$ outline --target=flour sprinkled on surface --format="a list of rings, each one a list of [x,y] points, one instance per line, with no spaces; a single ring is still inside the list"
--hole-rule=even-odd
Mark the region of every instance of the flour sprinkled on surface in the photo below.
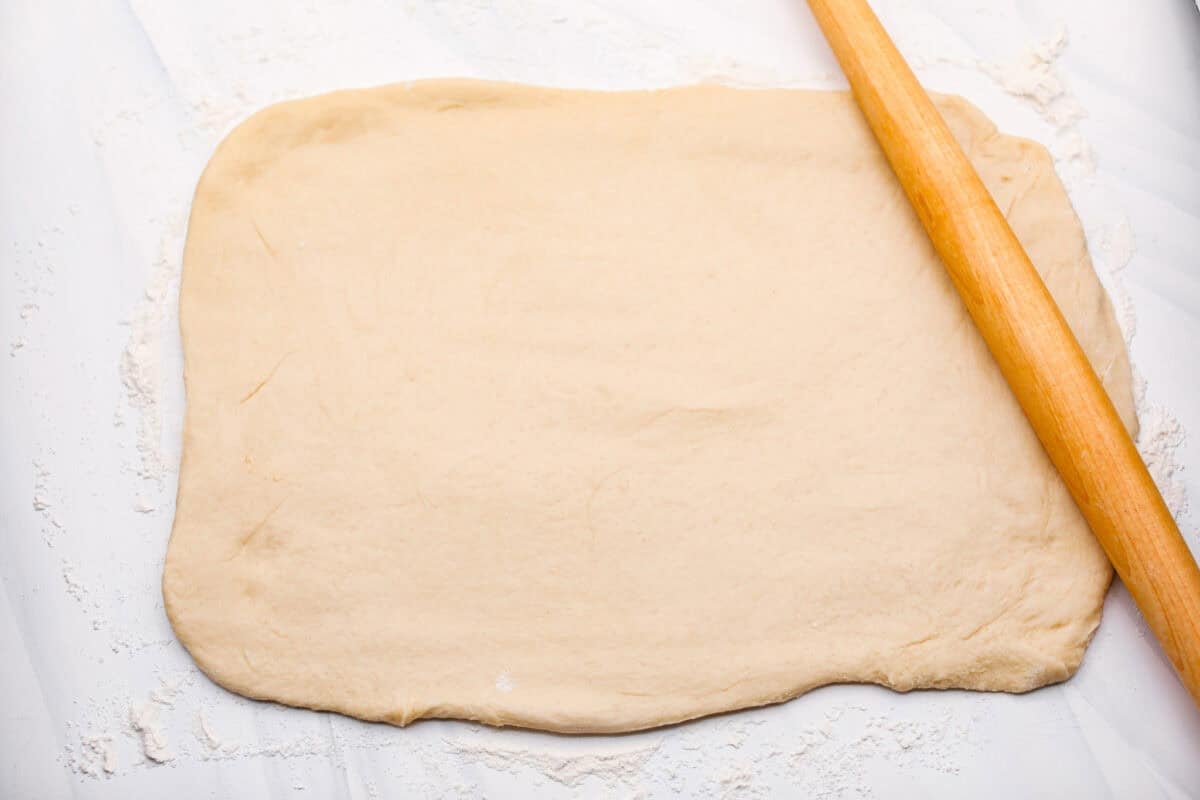
[[[449,796],[458,774],[481,766],[483,774],[543,778],[563,796],[582,796],[589,778],[572,785],[551,779],[533,764],[560,763],[563,747],[540,739],[526,747],[496,748],[521,734],[485,730],[476,741],[468,725],[452,724],[453,738],[470,742],[465,749],[441,744],[441,723],[421,723],[402,733],[321,715],[286,711],[233,698],[199,678],[151,705],[150,732],[134,729],[128,692],[144,698],[155,680],[146,667],[177,655],[172,639],[146,629],[144,622],[159,613],[157,586],[127,586],[127,572],[98,573],[73,550],[75,539],[108,535],[106,530],[66,530],[73,504],[56,490],[53,471],[64,467],[52,452],[35,451],[32,494],[19,497],[22,507],[33,505],[45,544],[71,554],[72,562],[50,553],[44,591],[57,594],[77,613],[90,615],[109,665],[118,664],[119,682],[95,682],[74,702],[83,721],[60,723],[65,765],[80,782],[128,779],[160,763],[146,749],[167,760],[283,759],[308,769],[334,763],[334,739],[301,725],[337,726],[350,753],[385,752],[383,772],[373,775],[334,770],[374,798],[393,795],[388,780],[401,773],[411,796]],[[952,740],[977,741],[973,716],[931,720],[893,707],[876,726],[865,707],[840,707],[823,722],[763,726],[754,711],[662,731],[660,746],[622,778],[629,760],[593,761],[597,785],[615,787],[607,795],[642,799],[667,794],[751,797],[772,792],[834,799],[872,796],[871,767],[917,762],[931,777],[952,773],[964,762]],[[430,74],[484,74],[538,80],[548,62],[570,64],[573,56],[558,49],[529,64],[498,46],[513,35],[554,45],[552,28],[581,30],[610,55],[589,80],[676,83],[705,79],[747,85],[809,85],[841,80],[836,71],[802,73],[749,51],[729,56],[710,46],[679,56],[671,39],[641,34],[632,16],[618,20],[591,7],[541,23],[535,4],[406,3],[412,24],[443,32],[457,47],[439,62],[427,54],[401,58]],[[178,141],[193,153],[210,151],[220,133],[264,103],[312,93],[313,52],[348,32],[323,29],[324,18],[307,5],[272,2],[244,10],[217,38],[223,47],[208,48],[202,34],[175,23],[169,4],[135,1],[132,8],[169,84],[184,95],[178,111],[188,118]],[[164,356],[165,337],[174,335],[173,291],[181,241],[177,231],[166,235],[162,258],[155,261],[147,292],[137,302],[120,368],[123,402],[112,418],[122,425],[129,409],[137,443],[137,473],[153,482],[123,496],[146,526],[163,510],[157,547],[165,537],[170,505],[156,484],[172,467],[163,429],[178,409],[164,401],[164,386],[178,367]],[[1080,134],[1059,63],[1069,38],[1062,28],[1012,62],[990,65],[989,79],[1031,107],[1054,130],[1059,161],[1089,170],[1092,150]],[[32,363],[44,345],[42,327],[61,317],[52,280],[56,232],[48,226],[27,242],[12,245],[23,283],[8,310],[21,325],[6,339],[13,365]],[[1147,399],[1143,381],[1138,403],[1142,426],[1139,447],[1176,515],[1186,508],[1178,449],[1185,436],[1177,419]],[[913,10],[911,24],[894,30],[915,65],[981,68],[973,53],[949,40],[945,24]],[[321,79],[330,86],[376,83],[387,51],[401,47],[390,30],[369,49],[339,47],[342,72]],[[1096,261],[1111,276],[1129,262],[1135,249],[1130,224],[1127,219],[1100,229]],[[1119,286],[1111,291],[1128,341],[1137,328],[1130,294]],[[584,753],[612,754],[612,738],[581,740]],[[164,91],[145,94],[146,106],[169,106],[176,100]],[[879,4],[896,19],[916,7],[899,2]],[[70,204],[68,229],[88,217],[77,203]],[[492,37],[487,27],[494,16],[506,21],[507,30]],[[189,175],[176,211],[183,212],[195,176]],[[95,604],[104,601],[120,627],[110,626]],[[556,79],[573,82],[581,73],[564,67]],[[511,750],[526,750],[525,763],[512,764]],[[29,491],[26,473],[18,476],[18,491]],[[479,749],[497,750],[480,764]],[[779,33],[794,47],[793,30]],[[984,714],[987,701],[972,704]],[[130,172],[146,165],[131,160]]]
[[[129,723],[132,730],[139,738],[143,754],[148,761],[161,765],[176,758],[169,746],[166,735],[158,718],[158,708],[152,700],[133,706],[130,711]]]
[[[1029,101],[1040,117],[1056,130],[1057,143],[1052,149],[1058,161],[1077,165],[1085,175],[1095,173],[1095,162],[1091,147],[1079,132],[1078,123],[1087,115],[1082,106],[1068,89],[1056,64],[1068,45],[1068,28],[1061,23],[1048,38],[1028,48],[1012,62],[997,64],[978,62],[978,67],[1008,93]]]
[[[635,783],[648,761],[661,747],[661,740],[645,745],[625,748],[601,747],[582,753],[529,748],[522,748],[458,739],[447,739],[445,743],[448,751],[481,763],[491,769],[509,771],[527,769],[535,771],[555,782],[571,788],[579,787],[588,778],[597,778],[608,788],[615,789]]]
[[[165,232],[144,295],[134,310],[130,325],[130,338],[121,358],[120,373],[128,404],[138,415],[136,448],[140,458],[139,476],[145,480],[162,481],[166,471],[162,438],[163,432],[162,401],[164,388],[163,359],[165,326],[174,320],[175,314],[170,304],[176,299],[172,288],[177,284],[179,271],[177,259],[181,246],[183,225],[178,221]],[[138,500],[143,507],[146,501]]]

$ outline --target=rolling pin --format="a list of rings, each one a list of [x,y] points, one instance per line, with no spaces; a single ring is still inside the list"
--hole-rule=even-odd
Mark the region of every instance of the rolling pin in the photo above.
[[[1200,571],[1130,437],[1084,353],[1029,258],[942,118],[865,0],[808,0],[809,6],[844,71],[858,103],[976,325],[1030,423],[1079,508],[1194,701],[1200,707]]]

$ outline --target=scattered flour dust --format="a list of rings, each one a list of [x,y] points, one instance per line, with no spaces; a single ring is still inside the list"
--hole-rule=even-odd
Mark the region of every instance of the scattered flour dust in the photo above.
[[[978,62],[977,68],[991,78],[1008,93],[1028,101],[1041,118],[1056,130],[1057,141],[1054,154],[1059,161],[1077,165],[1085,174],[1095,173],[1095,162],[1091,147],[1079,132],[1078,123],[1087,115],[1082,106],[1066,86],[1056,64],[1069,43],[1067,27],[1060,23],[1049,38],[1028,48],[1016,60],[1002,64]]]
[[[176,700],[186,684],[190,681],[191,676],[187,674],[166,678],[160,678],[160,685],[150,693],[150,701],[161,706],[174,707]]]
[[[746,763],[733,763],[722,768],[715,779],[717,796],[727,799],[765,797],[769,787],[758,781],[752,766]]]
[[[1123,218],[1106,231],[1101,241],[1101,248],[1105,255],[1105,263],[1110,271],[1116,273],[1121,272],[1130,262],[1134,253],[1135,243],[1131,226],[1127,218]]]
[[[137,414],[137,450],[140,458],[139,477],[148,480],[161,481],[166,470],[162,441],[163,417],[161,407],[164,385],[163,367],[164,327],[172,316],[170,306],[174,296],[173,287],[177,284],[179,272],[177,261],[183,234],[183,222],[179,221],[169,226],[160,243],[160,251],[154,262],[144,295],[134,310],[130,323],[130,338],[121,358],[120,373],[128,404]],[[139,496],[135,504],[136,510],[147,514],[154,507]],[[118,413],[114,423],[121,424],[122,418]]]
[[[151,764],[164,764],[175,759],[176,755],[169,743],[168,736],[160,717],[162,710],[173,709],[185,686],[192,682],[194,676],[187,670],[169,677],[160,677],[158,686],[150,692],[145,701],[131,703],[128,712],[128,728],[138,743],[145,761]]]
[[[334,748],[331,739],[308,735],[281,741],[263,741],[255,746],[248,746],[226,737],[218,731],[206,708],[200,707],[196,714],[193,727],[193,735],[203,748],[198,757],[202,760],[227,760],[237,758],[259,757],[288,759],[318,757],[323,758],[331,755]]]
[[[117,772],[118,766],[117,758],[113,743],[112,737],[108,735],[85,736],[80,737],[80,752],[74,767],[79,774],[95,778],[112,775]]]
[[[1144,398],[1138,405],[1140,429],[1137,441],[1138,448],[1168,507],[1174,517],[1178,519],[1188,510],[1188,500],[1183,475],[1183,466],[1180,462],[1178,452],[1185,440],[1185,432],[1178,419],[1163,407],[1145,402]],[[1200,545],[1194,532],[1189,539],[1193,547]]]
[[[33,463],[34,473],[34,492],[32,500],[32,508],[40,513],[49,511],[51,504],[48,498],[48,487],[47,483],[50,476],[48,468],[39,460],[34,459]]]
[[[142,751],[146,759],[157,764],[161,764],[171,761],[175,757],[169,746],[166,735],[161,726],[158,716],[158,707],[152,700],[131,707],[129,720],[130,728],[139,738]]]
[[[588,777],[596,777],[611,789],[632,785],[643,777],[643,770],[649,759],[662,747],[661,739],[643,746],[620,748],[597,748],[592,752],[579,753],[505,746],[462,740],[446,739],[445,743],[449,752],[472,760],[494,770],[517,774],[524,769],[530,769],[561,785],[571,788],[579,787]]]
[[[31,502],[32,507],[42,519],[42,526],[41,531],[44,542],[50,547],[54,547],[64,527],[62,523],[56,515],[54,508],[56,500],[52,495],[51,481],[52,477],[48,463],[45,459],[37,458],[32,461],[33,475],[33,490]]]
[[[64,561],[62,568],[62,574],[67,593],[78,602],[84,602],[87,592],[87,587],[77,576],[76,568]]]
[[[892,715],[873,714],[863,706],[848,706],[829,712],[826,724],[807,728],[797,733],[798,742],[788,759],[799,795],[816,800],[871,796],[871,773],[900,773],[911,776],[918,769],[945,775],[959,774],[958,760],[964,745],[982,747],[973,734],[973,724],[978,717],[957,715],[952,707],[946,707],[939,718],[931,720],[911,720]]]
[[[807,726],[752,716],[755,712],[742,712],[727,718],[714,718],[673,730],[651,741],[619,747],[606,744],[579,750],[512,745],[496,733],[468,738],[444,739],[443,758],[466,761],[518,779],[548,780],[568,790],[580,791],[588,782],[598,783],[609,796],[699,796],[721,798],[792,796],[822,799],[871,796],[871,788],[891,776],[955,776],[971,748],[982,749],[973,728],[986,704],[982,701],[944,705],[940,710],[922,707],[915,717],[893,708],[884,713],[859,705],[835,706]]]
[[[196,727],[196,731],[197,739],[210,751],[220,751],[226,743],[223,740],[214,730],[209,721],[206,713],[204,709],[200,709],[197,714]]]
[[[502,734],[446,739],[425,754],[452,775],[460,763],[473,762],[495,771],[522,778],[531,772],[572,791],[597,780],[613,795],[645,797],[647,783],[671,792],[718,797],[755,797],[771,794],[771,779],[788,794],[826,800],[871,796],[872,769],[886,769],[956,774],[964,743],[973,744],[971,718],[956,704],[938,718],[906,719],[901,713],[876,714],[859,705],[832,709],[821,724],[793,729],[777,727],[744,715],[672,729],[648,744],[620,747],[598,743],[583,750],[515,746]],[[127,407],[135,412],[139,477],[161,483],[167,468],[163,450],[164,334],[171,319],[184,224],[169,225],[143,295],[131,316],[129,340],[119,363]],[[1056,157],[1089,173],[1095,168],[1091,150],[1077,128],[1085,113],[1065,84],[1056,64],[1068,44],[1067,28],[1061,26],[1045,41],[1035,44],[1011,63],[993,64],[971,59],[936,59],[983,71],[1003,90],[1028,102],[1039,116],[1056,130]],[[239,758],[337,758],[334,740],[313,735],[246,746],[221,737],[203,707],[195,713],[193,731],[201,750],[173,749],[163,716],[175,708],[186,681],[165,681],[143,702],[126,707],[125,733],[135,740],[145,765],[156,766],[195,753],[200,760]],[[1139,380],[1137,396],[1141,427],[1138,445],[1174,513],[1182,513],[1186,504],[1176,451],[1184,439],[1181,426],[1168,412],[1146,402],[1143,380]],[[1129,299],[1116,276],[1133,255],[1134,243],[1127,220],[1107,230],[1100,243],[1127,341],[1137,326]],[[80,776],[101,777],[117,774],[121,766],[113,734],[83,734],[68,763]],[[50,472],[42,462],[34,462],[33,508],[45,517],[48,545],[60,529],[47,486]],[[239,89],[230,108],[212,108],[202,92],[195,111],[210,128],[224,128],[251,103]],[[747,66],[734,61],[715,70],[718,81],[735,74],[751,84],[778,82],[774,75],[746,74]],[[85,589],[65,561],[62,575],[69,594],[83,603]],[[357,750],[383,747],[381,737],[364,734],[361,740],[346,745]],[[34,319],[40,310],[33,291],[19,312],[22,320]],[[133,506],[139,513],[153,513],[157,504],[138,493]],[[516,684],[506,672],[495,679],[498,691],[512,691]],[[23,338],[10,342],[10,355],[16,357],[27,345]],[[113,424],[125,424],[120,409]],[[367,784],[370,796],[378,795],[373,784]]]
[[[1067,91],[1055,64],[1068,45],[1068,32],[1066,26],[1060,23],[1050,37],[1029,47],[1014,61],[1004,64],[980,63],[980,68],[991,77],[1006,91],[1016,96],[1030,100],[1041,115],[1056,127],[1076,122],[1084,116],[1083,110],[1078,103]]]
[[[1108,283],[1114,286],[1115,291],[1110,292],[1116,311],[1119,325],[1127,345],[1132,343],[1137,330],[1137,318],[1131,295],[1124,287],[1122,273],[1134,256],[1135,242],[1131,226],[1127,218],[1123,217],[1117,222],[1104,230],[1099,238],[1099,252],[1096,259],[1103,267],[1109,279]],[[1140,408],[1143,399],[1139,394],[1136,398]]]
[[[60,254],[57,246],[64,231],[62,224],[42,225],[38,230],[31,232],[34,238],[13,241],[13,259],[19,267],[13,274],[17,284],[13,286],[15,293],[23,299],[18,311],[19,334],[9,342],[9,356],[15,359],[32,348],[29,342],[38,340],[38,327],[31,324],[40,308],[40,301],[54,296],[56,292],[54,279],[56,270],[55,266]]]
[[[196,738],[204,747],[207,754],[201,758],[233,757],[240,749],[240,744],[235,741],[228,741],[218,734],[208,716],[206,709],[201,708],[197,713],[194,731]]]

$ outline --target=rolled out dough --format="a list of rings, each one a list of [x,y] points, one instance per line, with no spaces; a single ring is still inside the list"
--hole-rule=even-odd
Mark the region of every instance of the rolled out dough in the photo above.
[[[779,700],[834,681],[1023,692],[1071,676],[1097,623],[1111,571],[1018,409],[847,94],[703,87],[630,93],[563,91],[464,81],[437,81],[337,93],[270,107],[243,124],[220,146],[199,183],[190,222],[180,302],[186,361],[187,408],[178,507],[163,578],[167,611],[181,640],[208,676],[239,694],[400,724],[422,717],[455,717],[563,731],[626,731]],[[1045,278],[1129,425],[1135,425],[1126,351],[1069,202],[1043,147],[1003,135],[963,100],[938,103]]]

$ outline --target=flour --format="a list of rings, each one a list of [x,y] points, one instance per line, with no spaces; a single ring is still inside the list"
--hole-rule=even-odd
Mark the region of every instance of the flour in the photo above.
[[[980,63],[981,69],[992,77],[1006,91],[1013,95],[1031,100],[1040,113],[1050,122],[1058,126],[1076,121],[1084,116],[1082,109],[1066,91],[1060,75],[1054,65],[1067,46],[1068,34],[1066,26],[1061,23],[1047,39],[1028,48],[1015,61],[1005,64]]]
[[[1185,441],[1184,430],[1178,420],[1161,406],[1147,404],[1139,410],[1141,429],[1137,440],[1138,448],[1168,507],[1174,517],[1178,519],[1188,510],[1188,500],[1185,485],[1183,481],[1183,468],[1178,459],[1178,451]],[[1200,544],[1196,533],[1192,532],[1190,539],[1193,546]]]
[[[330,740],[311,735],[290,740],[279,742],[267,742],[258,747],[244,748],[240,751],[243,755],[288,759],[301,758],[313,756],[328,756],[334,748]]]
[[[130,728],[138,740],[144,757],[149,762],[161,764],[174,760],[176,755],[169,745],[168,738],[159,718],[160,710],[166,708],[173,708],[183,689],[192,679],[192,673],[188,670],[168,677],[160,677],[158,687],[151,691],[146,701],[130,705],[128,721]]]
[[[607,795],[661,796],[670,793],[687,796],[746,798],[787,795],[828,799],[869,795],[874,775],[958,775],[962,760],[981,747],[973,730],[985,701],[967,703],[945,704],[931,717],[925,708],[913,714],[894,708],[882,714],[857,704],[835,706],[807,726],[775,721],[748,712],[670,730],[652,742],[616,749],[607,744],[584,743],[580,750],[509,746],[501,733],[491,732],[469,739],[445,739],[446,755],[507,775],[528,779],[529,773],[576,791],[591,781],[603,787]]]
[[[160,724],[158,717],[158,710],[153,700],[131,707],[129,719],[130,728],[138,736],[144,757],[150,762],[157,764],[164,764],[176,758],[168,745],[167,737]]]
[[[197,738],[205,747],[209,753],[231,756],[237,752],[240,746],[236,742],[226,741],[216,733],[207,716],[206,712],[203,708],[198,711],[196,721],[196,732]]]
[[[858,704],[836,705],[810,725],[773,722],[751,711],[670,730],[652,742],[617,749],[600,743],[569,752],[555,747],[509,747],[500,733],[486,732],[476,739],[445,739],[446,755],[519,778],[532,773],[569,789],[580,790],[589,780],[598,783],[608,795],[659,796],[666,794],[727,798],[794,796],[826,799],[868,795],[873,774],[957,774],[965,754],[979,748],[974,731],[984,701],[945,705],[932,718],[922,709],[915,716],[894,708],[883,714]]]
[[[730,799],[764,797],[768,791],[768,786],[758,782],[751,766],[744,764],[734,764],[721,770],[715,780],[716,796]]]
[[[826,726],[810,727],[798,732],[798,742],[788,760],[798,777],[799,795],[822,800],[870,794],[868,774],[874,771],[893,772],[911,776],[922,770],[945,774],[958,774],[963,748],[978,749],[979,745],[972,734],[975,716],[952,706],[946,706],[938,718],[932,721],[906,718],[895,712],[886,715],[872,714],[862,706],[849,706]]]
[[[57,241],[63,230],[59,224],[41,226],[39,231],[41,235],[34,241],[23,246],[21,242],[14,241],[14,260],[25,269],[14,270],[13,277],[21,284],[16,290],[24,298],[19,307],[18,318],[22,332],[9,341],[9,356],[14,359],[29,349],[29,336],[34,334],[32,323],[44,300],[54,297],[55,293],[51,280],[55,273],[54,261],[57,256]]]
[[[209,710],[202,707],[197,710],[192,728],[193,736],[203,749],[196,755],[198,759],[206,761],[222,761],[234,759],[256,758],[293,759],[327,758],[333,755],[335,746],[331,738],[324,738],[310,734],[289,739],[275,740],[267,733],[261,734],[259,744],[250,745],[230,739],[219,733],[209,715]],[[371,743],[364,742],[359,745],[362,749],[371,749]]]
[[[580,787],[588,778],[596,778],[610,789],[630,786],[638,780],[647,762],[661,747],[661,740],[643,746],[623,748],[597,748],[585,753],[522,748],[458,739],[446,739],[445,743],[449,752],[482,764],[491,769],[517,774],[523,769],[532,770],[561,785],[572,788]]]
[[[1104,229],[1099,237],[1099,251],[1095,255],[1095,261],[1106,281],[1121,330],[1127,346],[1131,345],[1137,330],[1137,316],[1131,295],[1125,286],[1122,274],[1132,259],[1135,247],[1135,242],[1128,218],[1122,216],[1115,224]],[[1135,374],[1135,399],[1140,413],[1145,402],[1143,381],[1139,381]]]
[[[62,568],[62,575],[66,588],[67,593],[78,602],[83,602],[87,593],[87,587],[77,578],[76,568],[71,565],[64,562]]]
[[[130,324],[130,338],[121,358],[120,373],[128,405],[138,413],[136,448],[140,458],[139,477],[160,482],[165,473],[162,437],[163,353],[163,334],[167,320],[174,316],[170,305],[173,299],[172,289],[178,278],[178,270],[175,259],[182,233],[182,223],[176,223],[165,233],[143,297],[134,310]]]
[[[751,727],[764,724],[763,719],[752,720],[722,721],[721,732],[725,734],[724,746],[733,749],[741,748],[748,740],[751,735]]]
[[[173,707],[180,693],[191,678],[190,674],[186,673],[169,678],[160,678],[160,686],[150,693],[150,701],[161,706]]]
[[[73,765],[74,769],[80,774],[89,777],[110,776],[117,772],[118,762],[111,735],[96,735],[94,736],[80,736],[80,753]]]
[[[32,503],[32,508],[40,513],[48,512],[51,507],[48,484],[50,473],[46,465],[40,460],[35,459],[33,462],[34,480]]]
[[[1085,174],[1091,174],[1095,172],[1095,160],[1091,146],[1076,129],[1069,129],[1060,132],[1057,151],[1056,155],[1060,162],[1065,162],[1077,164]]]
[[[1077,165],[1086,175],[1095,172],[1095,162],[1090,145],[1080,135],[1078,124],[1086,115],[1082,106],[1067,88],[1056,63],[1068,45],[1068,30],[1061,23],[1047,39],[1028,48],[1015,61],[999,64],[977,61],[977,68],[990,77],[1006,92],[1029,101],[1040,117],[1055,129],[1058,143],[1052,149],[1058,161]]]
[[[1113,226],[1107,229],[1101,238],[1100,245],[1101,250],[1104,255],[1104,263],[1110,273],[1116,274],[1122,271],[1133,258],[1135,243],[1131,226],[1127,218],[1122,218]]]

